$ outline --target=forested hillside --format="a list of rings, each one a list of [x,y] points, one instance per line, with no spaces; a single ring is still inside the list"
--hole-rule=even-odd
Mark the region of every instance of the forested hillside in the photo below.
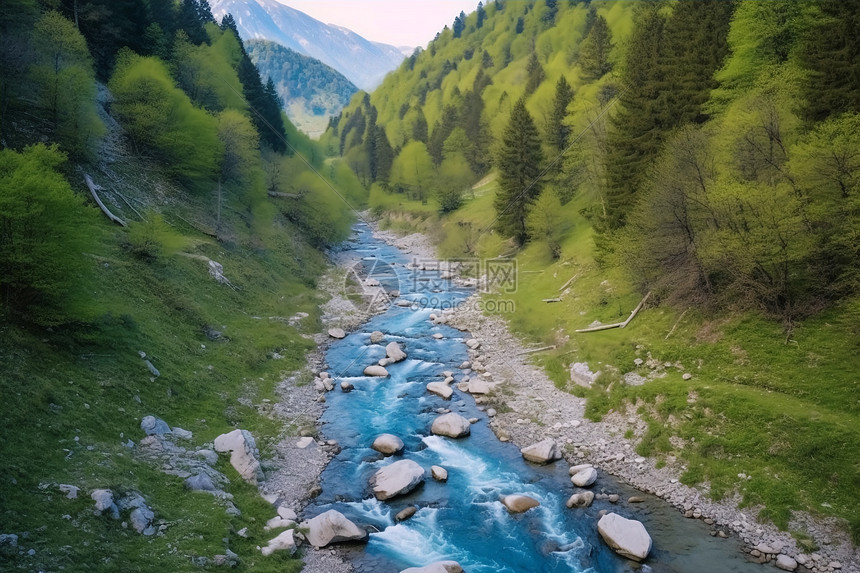
[[[312,137],[319,137],[327,128],[330,116],[337,116],[349,102],[351,97],[358,89],[345,77],[335,70],[317,60],[307,57],[273,42],[262,40],[247,41],[248,54],[263,76],[271,78],[285,110],[292,123],[298,128]]]
[[[516,257],[521,271],[510,323],[525,336],[555,347],[538,358],[562,388],[588,396],[591,416],[630,408],[649,421],[649,431],[635,435],[641,452],[678,465],[686,482],[702,484],[716,497],[739,492],[746,503],[764,505],[762,516],[788,528],[795,508],[847,518],[856,540],[860,534],[860,472],[852,458],[860,445],[858,387],[860,240],[860,45],[857,1],[760,2],[755,0],[536,2],[493,1],[460,15],[423,50],[418,50],[372,94],[357,94],[323,139],[371,188],[371,207],[391,227],[432,233],[444,256],[474,258]],[[584,361],[603,373],[595,387],[586,390],[571,381],[569,366]],[[619,322],[650,292],[646,308],[628,328],[577,334],[576,329]],[[681,363],[697,373],[681,379]]]
[[[236,427],[253,428],[259,448],[268,456],[284,430],[270,415],[277,381],[303,364],[320,325],[317,281],[328,265],[322,249],[348,236],[352,210],[328,188],[332,186],[357,206],[367,194],[342,161],[324,162],[323,154],[282,116],[275,87],[253,64],[229,15],[215,23],[206,1],[13,0],[0,9],[0,377],[0,458],[0,569],[30,571],[183,571],[222,561],[266,571],[298,571],[301,561],[281,554],[255,564],[271,506],[224,461],[210,461],[208,493],[182,484],[195,448]],[[144,445],[141,420],[150,414],[169,420],[181,445],[167,452]],[[93,490],[112,490],[117,504],[94,505]]]

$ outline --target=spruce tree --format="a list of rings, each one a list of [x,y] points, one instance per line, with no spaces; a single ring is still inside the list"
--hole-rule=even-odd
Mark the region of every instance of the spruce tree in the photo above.
[[[567,107],[573,99],[574,93],[572,89],[564,76],[561,76],[557,82],[552,111],[551,111],[547,133],[547,139],[556,151],[562,152],[567,148],[572,130],[570,126],[566,125],[564,121],[567,116]]]
[[[530,206],[539,195],[543,184],[539,179],[543,157],[540,137],[534,122],[525,105],[525,99],[521,98],[513,107],[510,119],[504,131],[497,162],[499,173],[498,179],[499,187],[494,202],[494,207],[497,215],[496,226],[499,232],[506,236],[511,236],[521,245],[527,241],[528,237],[526,222]]]
[[[537,52],[532,52],[527,65],[527,82],[525,88],[525,94],[528,95],[532,94],[539,86],[545,77],[545,73],[536,53]]]
[[[477,16],[477,29],[483,28],[483,24],[486,17],[486,12],[483,6],[483,3],[479,1],[476,12]]]
[[[598,80],[613,68],[609,58],[613,46],[611,32],[604,16],[597,16],[581,45],[579,60],[583,77],[587,79]]]
[[[416,117],[412,124],[412,140],[424,142],[426,144],[428,140],[428,125],[423,110],[419,107],[415,105]]]

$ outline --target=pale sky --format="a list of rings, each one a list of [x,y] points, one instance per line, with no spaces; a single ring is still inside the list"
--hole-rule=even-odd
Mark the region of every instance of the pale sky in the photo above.
[[[425,47],[446,24],[450,27],[455,17],[463,10],[467,15],[476,9],[479,0],[277,0],[282,3],[301,11],[324,23],[338,25],[348,28],[369,40],[398,46]]]

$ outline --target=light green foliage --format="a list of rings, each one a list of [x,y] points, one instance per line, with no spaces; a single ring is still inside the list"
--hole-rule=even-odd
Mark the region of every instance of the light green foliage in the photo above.
[[[123,51],[119,55],[115,72],[109,86],[116,99],[113,109],[122,122],[128,134],[141,152],[148,150],[154,151],[167,164],[170,174],[180,180],[198,184],[215,178],[223,152],[223,148],[218,138],[218,120],[200,108],[195,108],[186,94],[175,86],[165,65],[157,58],[137,56],[129,51]]]
[[[174,43],[171,61],[171,68],[179,86],[191,99],[197,105],[211,111],[216,112],[228,107],[239,109],[248,108],[242,97],[242,87],[236,71],[241,54],[240,48],[234,34],[222,32],[213,22],[207,26],[207,31],[212,41],[211,45],[206,43],[196,45],[190,42],[183,32],[179,32]]]
[[[128,245],[131,252],[135,257],[148,262],[152,262],[163,256],[167,256],[177,253],[190,243],[187,239],[172,229],[165,221],[162,215],[156,212],[151,212],[146,214],[146,219],[140,222],[130,222],[128,226]]]
[[[31,76],[35,87],[38,104],[52,129],[54,138],[61,143],[66,150],[75,155],[85,155],[92,151],[95,144],[104,132],[104,127],[95,110],[95,87],[92,60],[84,38],[72,23],[57,12],[51,11],[44,14],[36,23],[32,39],[36,54],[36,60],[31,68]]]
[[[437,194],[441,212],[446,213],[458,209],[462,203],[463,194],[469,189],[475,176],[464,157],[455,153],[445,158],[438,169],[438,187]]]
[[[226,181],[234,181],[238,184],[250,184],[254,177],[258,174],[260,158],[259,147],[259,138],[255,128],[246,115],[234,109],[228,109],[221,112],[218,117],[218,137],[224,150],[224,154],[221,163],[221,176]]]
[[[435,187],[436,169],[425,145],[419,141],[413,141],[403,148],[393,162],[389,183],[392,188],[399,192],[405,192],[410,198],[415,199],[423,203],[429,199]]]
[[[542,192],[529,211],[526,222],[528,234],[532,239],[545,243],[553,259],[557,259],[561,256],[562,236],[567,225],[562,214],[561,203],[557,194],[553,189],[549,188]]]
[[[612,34],[605,18],[599,15],[595,15],[595,19],[587,35],[580,46],[579,61],[583,77],[589,79],[596,80],[612,70],[611,54],[613,47]]]
[[[2,309],[4,317],[28,320],[44,325],[59,324],[78,318],[75,295],[80,275],[85,273],[84,253],[92,244],[91,238],[94,215],[73,192],[68,183],[58,171],[66,158],[57,148],[38,144],[19,152],[11,150],[0,150],[0,288]]]

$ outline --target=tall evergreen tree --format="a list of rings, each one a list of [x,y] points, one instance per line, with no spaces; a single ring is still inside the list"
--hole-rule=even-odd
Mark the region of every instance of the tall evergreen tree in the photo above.
[[[476,12],[477,18],[477,29],[481,29],[485,20],[486,16],[486,12],[481,1],[479,1]]]
[[[424,142],[426,144],[428,141],[428,126],[426,118],[423,111],[420,107],[415,106],[416,114],[416,118],[412,124],[412,140]]]
[[[504,131],[497,162],[499,173],[498,179],[499,187],[493,204],[497,215],[496,225],[499,232],[506,236],[513,236],[520,246],[528,240],[526,221],[530,206],[540,194],[542,183],[539,179],[543,157],[539,133],[525,105],[525,99],[521,98],[513,107],[510,119]]]
[[[545,77],[545,73],[539,60],[536,52],[532,52],[527,65],[527,80],[525,88],[525,94],[528,95],[533,94]]]
[[[177,16],[178,29],[184,30],[190,42],[197,45],[210,42],[204,27],[205,21],[202,17],[202,11],[200,5],[200,0],[182,0],[179,4],[179,8]],[[206,0],[201,1],[206,2]]]
[[[612,64],[610,60],[610,54],[613,46],[612,35],[607,22],[603,16],[597,16],[587,35],[581,44],[579,62],[585,79],[598,80],[612,69]]]
[[[800,62],[809,71],[804,86],[806,103],[802,113],[807,121],[821,121],[832,115],[860,110],[860,24],[860,0],[822,0],[814,6],[820,11],[815,21],[803,37]]]
[[[454,38],[460,38],[465,28],[466,15],[462,10],[460,14],[456,17],[453,23],[452,29]]]
[[[573,99],[574,93],[563,74],[557,81],[555,95],[553,101],[553,107],[550,115],[547,133],[547,139],[556,151],[562,152],[567,148],[572,130],[570,126],[565,124],[564,121],[567,116],[567,107]]]

